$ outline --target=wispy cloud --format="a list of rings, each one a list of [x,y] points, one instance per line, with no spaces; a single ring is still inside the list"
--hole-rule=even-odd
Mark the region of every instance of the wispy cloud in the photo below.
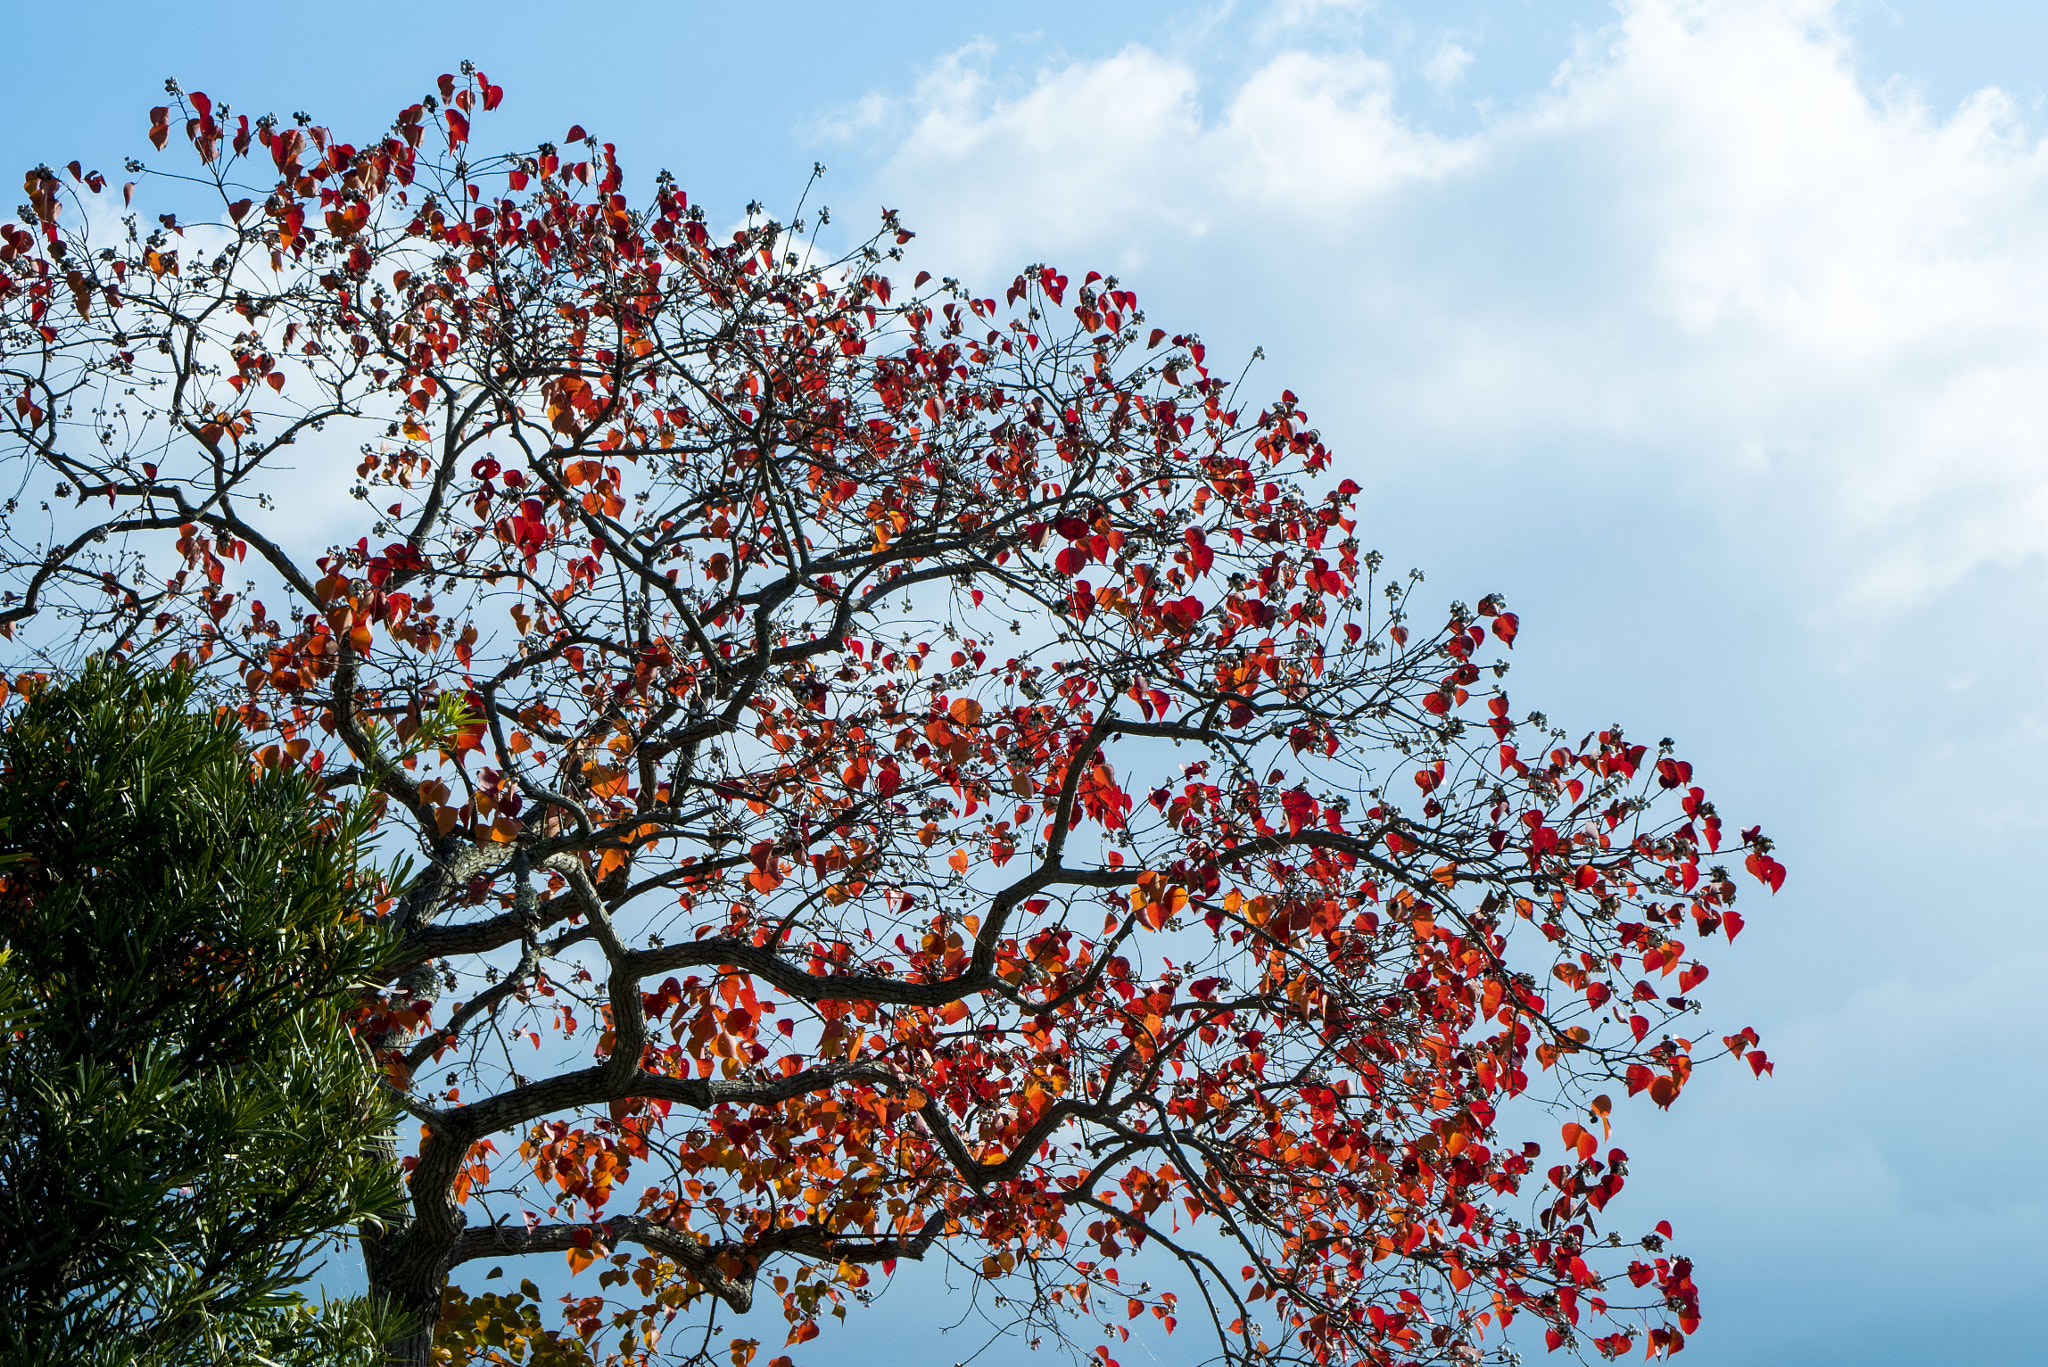
[[[1456,40],[1447,36],[1422,67],[1422,74],[1430,84],[1440,90],[1448,90],[1460,82],[1474,58],[1473,50]]]

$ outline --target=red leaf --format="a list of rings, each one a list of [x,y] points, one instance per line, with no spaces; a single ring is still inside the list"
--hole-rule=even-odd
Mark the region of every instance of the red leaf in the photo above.
[[[1690,763],[1667,758],[1657,761],[1658,785],[1666,790],[1679,788],[1688,782],[1692,774],[1692,767]]]

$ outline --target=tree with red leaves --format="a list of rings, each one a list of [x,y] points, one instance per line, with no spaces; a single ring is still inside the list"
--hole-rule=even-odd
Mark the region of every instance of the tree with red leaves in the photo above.
[[[1740,930],[1720,820],[1682,760],[1606,729],[1575,742],[1502,691],[1518,619],[1495,594],[1416,622],[1413,591],[1356,538],[1356,496],[1293,394],[1254,403],[1113,279],[1034,266],[994,296],[888,273],[912,235],[896,223],[844,255],[820,250],[822,212],[717,231],[665,174],[634,200],[614,148],[572,127],[563,145],[493,156],[471,141],[501,91],[468,67],[361,144],[173,90],[149,137],[186,160],[163,194],[208,197],[197,213],[115,219],[98,172],[35,169],[21,222],[0,228],[7,458],[43,509],[7,505],[1,621],[22,668],[60,668],[86,649],[179,660],[203,670],[276,765],[378,795],[387,836],[424,856],[385,904],[399,950],[357,1023],[405,1101],[410,1218],[363,1245],[373,1287],[417,1318],[394,1362],[491,1360],[509,1334],[538,1360],[752,1360],[759,1342],[714,1334],[772,1287],[797,1348],[909,1261],[942,1254],[994,1286],[1002,1327],[1110,1353],[1136,1319],[1195,1320],[1232,1363],[1472,1363],[1510,1350],[1518,1321],[1558,1345],[1676,1350],[1699,1318],[1688,1260],[1613,1230],[1627,1157],[1611,1144],[1616,1096],[1672,1105],[1699,1061],[1727,1052],[1769,1069],[1749,1030],[1713,1042],[1690,1024],[1707,941]],[[557,1330],[540,1325],[537,1290],[471,1296],[450,1273],[545,1255],[595,1272]],[[1757,829],[1741,835],[1749,872],[1775,891],[1785,871]]]

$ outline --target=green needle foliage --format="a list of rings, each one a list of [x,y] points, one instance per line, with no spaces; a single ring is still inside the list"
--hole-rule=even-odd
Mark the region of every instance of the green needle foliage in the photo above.
[[[33,686],[0,734],[0,1199],[0,1362],[174,1365],[258,1362],[370,1362],[390,1327],[362,1300],[312,1304],[301,1294],[326,1239],[395,1211],[403,1194],[388,1148],[393,1111],[346,1015],[384,947],[370,915],[383,878],[358,860],[372,813],[321,805],[303,773],[254,765],[234,722],[195,704],[193,678],[99,658],[70,680]]]

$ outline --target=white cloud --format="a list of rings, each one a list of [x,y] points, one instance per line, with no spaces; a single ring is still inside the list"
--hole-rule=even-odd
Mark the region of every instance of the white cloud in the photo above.
[[[1853,535],[1889,544],[1865,566],[1864,592],[1891,599],[1950,582],[1976,564],[2038,554],[2048,542],[2048,410],[2036,378],[2048,364],[2048,157],[2007,96],[1986,89],[1943,118],[1899,91],[1862,87],[1827,5],[1813,3],[1636,4],[1600,65],[1576,75],[1531,134],[1587,138],[1634,166],[1620,182],[1635,221],[1654,245],[1652,271],[1635,283],[1703,358],[1722,363],[1746,393],[1732,405],[1753,433],[1782,432],[1823,418],[1832,429],[1800,458],[1816,465]]]
[[[1222,174],[1225,203],[1286,203],[1307,215],[1345,208],[1363,199],[1389,192],[1408,182],[1437,178],[1470,163],[1476,149],[1472,140],[1444,139],[1414,127],[1394,110],[1394,77],[1386,64],[1357,54],[1317,54],[1285,50],[1259,69],[1236,90],[1220,123],[1188,149]]]
[[[1021,92],[1003,91],[987,74],[995,49],[980,42],[939,61],[920,83],[907,112],[907,128],[879,178],[885,196],[914,203],[918,226],[946,240],[954,263],[991,271],[1016,264],[1018,253],[1106,243],[1132,260],[1158,235],[1198,239],[1218,228],[1234,232],[1275,204],[1311,216],[1337,211],[1410,180],[1440,177],[1470,158],[1474,144],[1418,130],[1396,112],[1390,67],[1363,54],[1281,50],[1236,85],[1217,116],[1203,110],[1204,79],[1185,62],[1136,45],[1108,58],[1055,67]],[[838,121],[843,137],[874,119],[869,105]]]
[[[1276,328],[1332,374],[1361,372],[1331,353],[1363,348],[1374,364],[1343,400],[1371,410],[1375,424],[1466,449],[1568,444],[1590,458],[1664,464],[1685,495],[1779,520],[1838,575],[1830,594],[1869,605],[1924,598],[1983,564],[2015,564],[2048,548],[2048,150],[2008,96],[1986,89],[1951,111],[1931,111],[1904,86],[1862,81],[1829,0],[1630,0],[1616,24],[1585,42],[1542,97],[1464,134],[1439,133],[1398,99],[1397,71],[1375,56],[1287,39],[1225,65],[1136,45],[1106,59],[1066,62],[1014,91],[987,79],[994,51],[977,47],[935,67],[910,104],[910,125],[878,179],[953,268],[1003,277],[1024,261],[1079,253],[1128,271],[1169,252],[1271,284],[1250,319],[1269,343]],[[1462,69],[1447,44],[1423,66],[1441,82]]]
[[[1474,53],[1457,41],[1446,38],[1421,69],[1425,79],[1438,90],[1448,90],[1462,80],[1465,72],[1474,59]]]
[[[1182,231],[1200,231],[1201,216],[1171,193],[1177,158],[1201,134],[1196,79],[1187,68],[1138,46],[1104,60],[1052,70],[1021,95],[998,96],[985,70],[990,48],[978,44],[941,62],[918,86],[913,122],[892,164],[915,175],[942,168],[948,186],[941,211],[961,224],[1018,211],[1030,213],[1029,233],[1058,240],[1092,235],[1104,221]],[[933,197],[903,185],[925,207]]]

